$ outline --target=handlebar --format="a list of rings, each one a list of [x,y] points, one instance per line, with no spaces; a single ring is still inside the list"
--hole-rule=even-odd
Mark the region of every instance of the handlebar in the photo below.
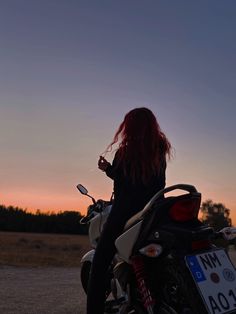
[[[112,203],[109,201],[105,201],[101,199],[99,199],[93,204],[88,207],[88,211],[86,216],[81,218],[80,220],[80,224],[85,224],[89,223],[92,218],[97,214],[101,214],[106,207]]]
[[[85,216],[81,218],[79,223],[82,224],[88,224],[89,220],[90,222],[91,216],[92,215],[87,215],[89,216]]]

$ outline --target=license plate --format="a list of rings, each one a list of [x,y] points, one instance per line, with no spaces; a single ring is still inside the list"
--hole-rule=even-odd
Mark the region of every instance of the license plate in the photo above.
[[[220,314],[236,312],[236,272],[234,267],[231,262],[226,253],[222,248],[218,250],[211,251],[196,255],[186,256],[186,264],[190,271],[209,313],[214,314]]]

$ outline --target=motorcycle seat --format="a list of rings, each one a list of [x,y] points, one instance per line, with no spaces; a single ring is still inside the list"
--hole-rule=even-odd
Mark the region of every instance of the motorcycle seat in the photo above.
[[[165,203],[165,199],[163,198],[161,198],[160,201],[157,201],[153,204],[150,202],[147,203],[143,209],[133,216],[127,221],[125,225],[124,230],[126,230],[133,226],[135,224],[142,220],[145,216],[150,210],[152,208],[156,210],[158,208],[158,204],[162,204],[163,200]],[[171,200],[174,197],[170,197]]]
[[[156,205],[160,202],[156,202],[156,204],[151,204],[151,202],[148,202],[144,208],[136,214],[129,219],[126,223],[124,229],[124,231],[130,228],[135,224],[142,220],[151,208],[156,209],[157,209],[158,205]],[[161,198],[161,202],[163,202],[163,200],[165,199]],[[171,197],[170,197],[171,199],[173,198]]]

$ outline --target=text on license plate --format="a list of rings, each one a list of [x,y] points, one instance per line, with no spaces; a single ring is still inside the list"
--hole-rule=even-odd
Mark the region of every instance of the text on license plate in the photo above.
[[[186,256],[186,263],[191,272],[193,278],[197,286],[208,309],[209,313],[215,314],[220,313],[229,313],[236,309],[236,272],[232,264],[224,250],[219,249],[219,250],[212,251],[201,254],[189,256]]]

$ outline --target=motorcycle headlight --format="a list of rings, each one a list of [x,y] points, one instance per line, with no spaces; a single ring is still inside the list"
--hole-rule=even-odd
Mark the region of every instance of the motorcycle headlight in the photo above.
[[[159,256],[162,252],[163,250],[161,245],[152,243],[153,244],[150,244],[140,249],[139,252],[143,255],[147,256],[148,257],[154,258]]]

